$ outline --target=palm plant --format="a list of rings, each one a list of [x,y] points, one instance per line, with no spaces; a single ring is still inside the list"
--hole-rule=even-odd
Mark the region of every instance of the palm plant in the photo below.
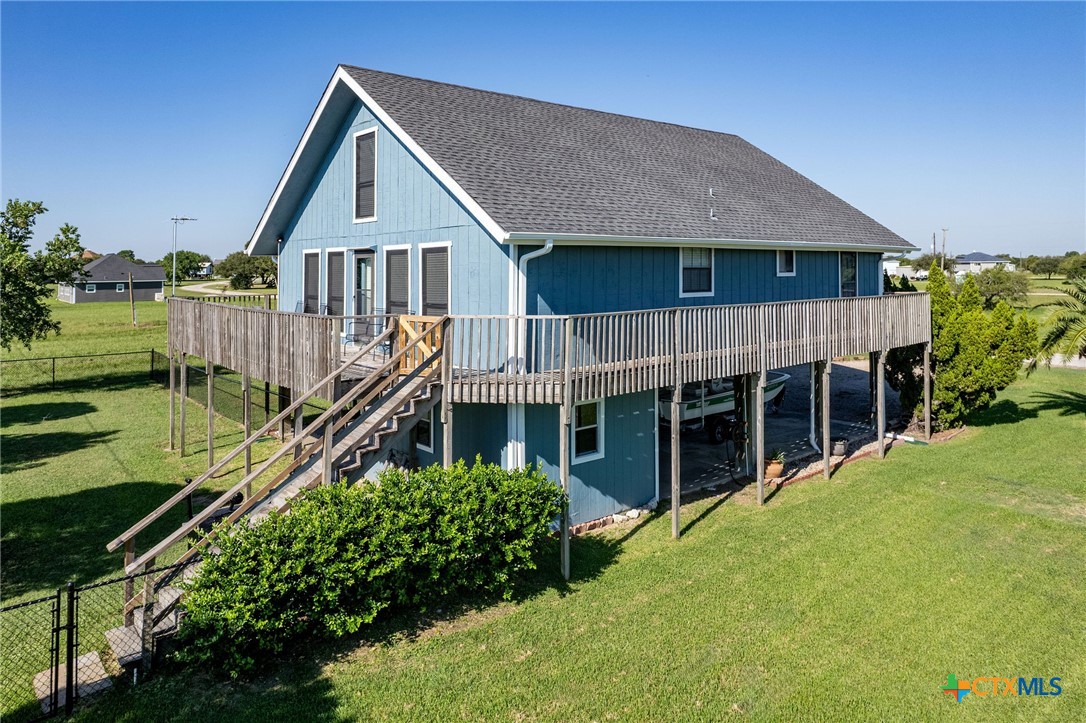
[[[1056,301],[1038,305],[1038,307],[1053,307],[1057,309],[1045,324],[1044,333],[1039,345],[1038,352],[1027,368],[1027,374],[1033,372],[1041,362],[1049,366],[1056,353],[1068,360],[1077,356],[1086,357],[1086,278],[1077,278],[1072,281],[1072,288],[1066,292],[1068,297]]]

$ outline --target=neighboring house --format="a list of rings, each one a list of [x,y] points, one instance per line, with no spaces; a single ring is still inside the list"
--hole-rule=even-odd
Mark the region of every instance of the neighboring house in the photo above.
[[[908,251],[915,247],[855,208],[738,136],[540,101],[347,66],[337,68],[246,249],[249,254],[279,257],[279,309],[336,315],[394,314],[506,316],[604,314],[642,310],[880,295],[882,254]],[[575,400],[571,438],[571,523],[585,522],[649,502],[658,496],[658,388]],[[558,478],[559,404],[456,403],[453,456],[517,466],[537,462]],[[443,460],[441,423],[435,414],[420,424],[413,451],[422,464]]]
[[[132,279],[132,294],[137,301],[155,300],[157,294],[162,294],[165,276],[161,267],[156,264],[136,264],[115,254],[107,254],[91,261],[84,266],[86,275],[77,279],[71,284],[58,284],[58,299],[71,303],[114,301],[126,301],[130,300],[129,273]]]
[[[207,279],[212,277],[214,270],[214,264],[210,261],[204,261],[199,263],[196,271],[194,274],[194,278],[203,279]]]
[[[902,256],[885,256],[882,261],[882,267],[885,273],[893,277],[905,275],[908,276],[912,270],[910,260]]]
[[[1004,258],[978,252],[974,252],[969,254],[956,257],[954,270],[956,277],[967,273],[978,274],[983,271],[1001,266],[1008,271],[1016,271],[1016,265]]]

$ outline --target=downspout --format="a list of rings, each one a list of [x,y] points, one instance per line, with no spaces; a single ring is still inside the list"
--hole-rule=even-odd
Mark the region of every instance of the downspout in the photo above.
[[[547,238],[543,247],[519,257],[516,281],[516,308],[513,323],[515,327],[515,346],[513,361],[516,369],[523,373],[526,367],[526,322],[523,318],[526,314],[526,300],[527,288],[526,275],[528,262],[551,252],[554,246],[554,238]],[[512,415],[510,421],[510,466],[516,468],[525,466],[525,404],[515,404],[510,411]]]

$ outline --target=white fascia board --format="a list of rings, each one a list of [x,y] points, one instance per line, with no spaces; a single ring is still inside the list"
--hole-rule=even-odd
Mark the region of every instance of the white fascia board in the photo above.
[[[484,228],[492,238],[499,242],[505,239],[507,234],[473,198],[416,142],[396,122],[343,68],[339,66],[332,80],[342,82],[356,93],[361,100],[379,121],[396,138],[432,173]]]
[[[266,207],[258,224],[244,250],[248,255],[252,255],[253,249],[258,238],[262,233],[270,216],[291,176],[310,138],[334,91],[337,81],[337,77],[335,74],[327,86],[318,105],[314,111],[304,132]]]
[[[505,235],[505,244],[542,244],[546,238],[553,238],[555,245],[607,246],[658,246],[671,247],[694,246],[720,248],[749,249],[779,249],[833,251],[892,252],[908,252],[900,246],[888,246],[822,242],[799,242],[741,239],[666,238],[565,234],[558,234],[547,232],[511,232]]]

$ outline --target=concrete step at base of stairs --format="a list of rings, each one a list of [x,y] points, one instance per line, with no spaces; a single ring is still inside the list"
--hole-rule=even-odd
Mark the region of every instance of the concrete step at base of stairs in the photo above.
[[[109,689],[112,685],[112,681],[98,652],[94,651],[80,656],[74,662],[77,697],[83,697]],[[44,714],[52,713],[50,697],[52,688],[53,668],[35,674],[32,680],[32,687]],[[67,670],[66,664],[62,663],[56,671],[59,684],[57,704],[57,711],[63,711],[66,701],[66,692],[65,685]]]

